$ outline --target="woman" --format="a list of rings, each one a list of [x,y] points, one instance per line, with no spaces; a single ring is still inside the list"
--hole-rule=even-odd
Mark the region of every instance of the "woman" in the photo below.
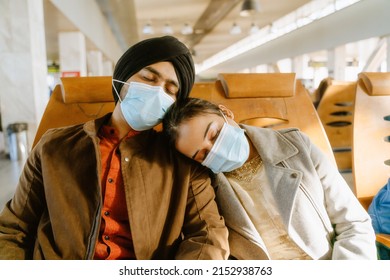
[[[171,142],[179,152],[210,168],[215,174],[215,183],[217,199],[221,212],[229,229],[229,243],[232,257],[239,259],[376,259],[375,235],[371,223],[370,217],[360,204],[336,168],[305,134],[294,128],[276,131],[271,129],[236,124],[233,113],[223,105],[216,105],[201,99],[191,98],[183,103],[173,105],[164,117],[163,127]]]

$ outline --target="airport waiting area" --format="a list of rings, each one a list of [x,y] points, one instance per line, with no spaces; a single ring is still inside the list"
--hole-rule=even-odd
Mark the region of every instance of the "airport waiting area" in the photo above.
[[[388,20],[390,1],[386,0],[249,0],[172,0],[90,1],[38,0],[26,1],[0,0],[0,169],[0,260],[43,259],[95,260],[99,259],[144,260],[378,260],[390,260],[390,27]]]
[[[309,136],[316,145],[325,153],[338,169],[364,208],[368,210],[373,198],[387,182],[389,165],[389,137],[390,79],[390,73],[365,73],[359,73],[359,79],[355,82],[343,82],[325,79],[316,92],[318,98],[317,102],[313,102],[313,97],[309,95],[307,90],[296,77],[295,73],[220,74],[215,82],[196,82],[189,96],[208,100],[216,104],[222,104],[235,111],[235,119],[237,123],[275,129],[298,128]],[[40,138],[48,129],[84,123],[89,120],[103,116],[113,110],[114,106],[111,89],[111,76],[97,77],[61,78],[61,85],[57,85],[51,96],[37,130],[32,146],[33,149]],[[0,163],[2,193],[1,202],[3,206],[13,196],[21,170],[26,159],[26,140],[18,135],[19,147],[13,156],[3,154]],[[378,247],[389,247],[390,239],[388,234],[377,234]],[[162,130],[158,125],[155,130]]]

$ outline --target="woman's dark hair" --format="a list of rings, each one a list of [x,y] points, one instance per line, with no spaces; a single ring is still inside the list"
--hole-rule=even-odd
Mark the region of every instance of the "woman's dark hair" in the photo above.
[[[221,114],[219,107],[215,104],[203,99],[195,98],[188,98],[184,100],[176,102],[169,108],[164,116],[163,123],[163,131],[168,138],[171,145],[174,147],[178,137],[178,130],[180,125],[185,122],[192,118],[200,115],[211,114]]]

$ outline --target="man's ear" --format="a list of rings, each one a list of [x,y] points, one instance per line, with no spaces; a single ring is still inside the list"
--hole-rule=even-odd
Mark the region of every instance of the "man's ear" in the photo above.
[[[224,115],[234,120],[234,115],[232,111],[225,106],[221,104],[218,105],[218,106],[221,111],[222,111]]]

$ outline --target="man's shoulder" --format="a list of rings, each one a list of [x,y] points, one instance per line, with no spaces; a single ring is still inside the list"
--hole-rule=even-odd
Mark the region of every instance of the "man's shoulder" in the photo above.
[[[82,130],[84,124],[74,124],[76,125],[62,126],[64,127],[51,128],[46,131],[43,135],[42,138],[51,138],[62,137],[69,134],[73,134],[78,132],[81,130]]]
[[[58,147],[63,147],[65,143],[69,143],[84,137],[87,135],[83,128],[84,124],[78,124],[74,125],[66,126],[55,128],[51,128],[46,131],[42,136],[40,140],[36,146],[45,146],[46,148],[51,145],[54,145]]]
[[[174,161],[180,164],[188,165],[192,166],[196,166],[200,165],[196,161],[185,156],[175,149],[170,143],[167,137],[163,132],[159,131],[155,131],[151,130],[149,133],[149,137],[151,142],[153,142],[157,150],[168,153],[172,159]]]

